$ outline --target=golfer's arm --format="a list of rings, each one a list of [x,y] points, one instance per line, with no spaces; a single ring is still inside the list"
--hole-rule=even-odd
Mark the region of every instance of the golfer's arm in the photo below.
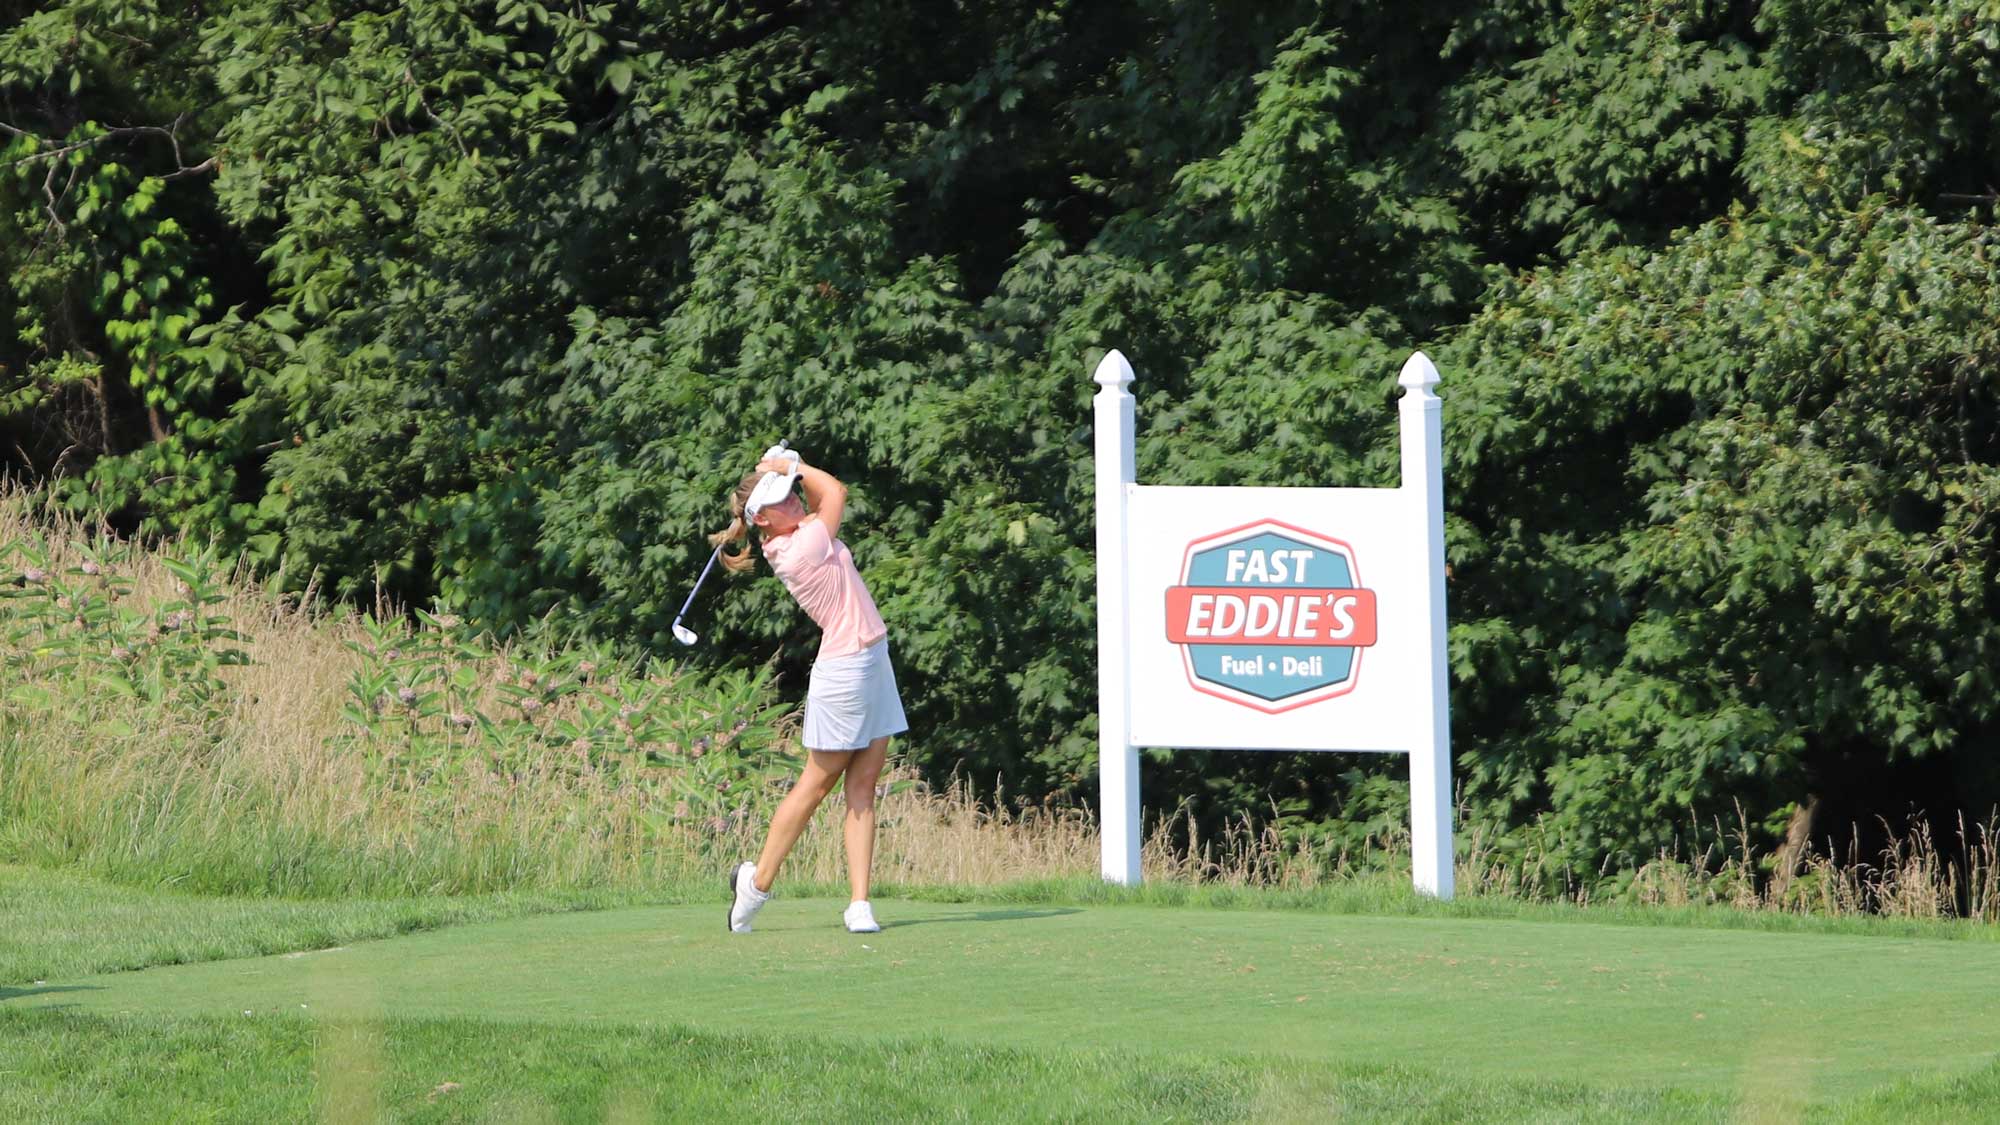
[[[831,475],[801,461],[799,467],[800,480],[813,513],[823,524],[830,538],[837,538],[846,500],[846,487]]]

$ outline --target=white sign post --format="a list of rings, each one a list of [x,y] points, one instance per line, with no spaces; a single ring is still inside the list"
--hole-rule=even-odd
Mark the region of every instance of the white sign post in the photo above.
[[[1409,753],[1414,885],[1424,895],[1453,896],[1451,776],[1449,756],[1440,407],[1435,366],[1420,352],[1409,357],[1400,374],[1401,487],[1392,488],[1161,487],[1136,484],[1134,374],[1128,361],[1114,349],[1095,372],[1098,624],[1102,873],[1106,881],[1135,885],[1140,879],[1139,747]]]

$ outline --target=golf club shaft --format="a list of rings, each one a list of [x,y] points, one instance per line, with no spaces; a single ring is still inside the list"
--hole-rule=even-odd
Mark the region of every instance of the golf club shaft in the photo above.
[[[712,552],[710,557],[680,610],[676,615],[673,624],[677,626],[685,615],[719,555],[722,546],[718,545]],[[782,449],[789,449],[789,439],[781,439],[777,446]]]
[[[674,620],[674,624],[678,625],[681,619],[687,611],[719,555],[721,547],[717,546],[712,553],[697,581]]]

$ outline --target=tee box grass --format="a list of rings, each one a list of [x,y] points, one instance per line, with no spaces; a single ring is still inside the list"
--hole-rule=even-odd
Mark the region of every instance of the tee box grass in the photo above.
[[[812,1062],[834,1102],[862,1110],[869,1089],[888,1116],[991,1104],[1026,1073],[1070,1075],[1049,1098],[1018,1103],[1022,1115],[1230,1118],[1290,1107],[1310,1116],[1339,1105],[1349,1117],[1445,1114],[1441,1119],[1509,1119],[1494,1112],[1581,1119],[1715,1120],[1742,1117],[1977,1120],[2000,1072],[2000,943],[1846,932],[1821,933],[1119,904],[881,901],[882,933],[851,936],[839,927],[840,900],[780,897],[747,936],[727,934],[721,902],[514,917],[285,954],[12,984],[0,992],[15,1110],[49,1114],[47,1074],[120,1107],[110,1075],[156,1071],[167,1045],[248,1036],[246,1051],[271,1052],[269,1082],[304,1080],[320,1097],[358,1066],[373,1110],[396,1117],[442,1084],[492,1111],[508,1098],[608,1112],[621,1081],[638,1108],[704,1104],[764,1058]],[[257,1078],[237,1087],[196,1067],[181,1076],[213,1106],[271,1097]],[[691,1044],[722,1055],[669,1081],[643,1067],[647,1046],[680,1058]],[[516,1073],[475,1044],[509,1042],[544,1062]],[[569,1057],[599,1058],[597,1079],[562,1069]],[[782,1115],[785,1094],[758,1103]]]

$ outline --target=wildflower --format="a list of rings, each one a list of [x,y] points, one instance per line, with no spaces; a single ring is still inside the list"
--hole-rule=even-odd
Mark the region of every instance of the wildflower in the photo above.
[[[471,716],[462,712],[453,712],[450,716],[450,720],[451,724],[462,729],[468,729],[472,726],[474,721]]]
[[[400,659],[401,655],[399,648],[390,648],[387,653],[387,659],[392,661]]]
[[[579,664],[578,669],[579,674],[586,677],[594,673],[596,669],[596,665],[592,662],[588,661],[584,661]]]
[[[696,739],[691,748],[691,754],[695,757],[701,757],[705,752],[708,747],[708,739],[704,737]]]
[[[721,793],[725,793],[729,791],[731,782],[727,779],[721,779],[717,785],[717,791]]]
[[[580,755],[587,755],[593,747],[589,739],[579,737],[570,744],[569,749],[574,753]]]
[[[32,566],[24,570],[22,576],[26,584],[33,585],[46,582],[48,575],[46,571]]]
[[[124,646],[116,646],[111,651],[110,655],[115,659],[121,661],[129,661],[133,659],[135,655],[133,650]]]
[[[538,712],[542,709],[543,705],[540,700],[533,698],[527,698],[522,701],[520,705],[521,710],[527,714],[532,715]]]
[[[732,729],[731,733],[734,735],[739,735],[745,731],[750,724],[746,721],[739,721]]]
[[[88,576],[99,576],[102,572],[102,568],[95,561],[87,561],[82,564],[81,569],[82,573]]]
[[[65,610],[72,608],[72,600],[67,596],[59,596],[56,600],[56,606],[58,609]]]
[[[406,686],[399,689],[396,694],[399,701],[406,706],[415,706],[417,699],[417,694],[413,688]]]

